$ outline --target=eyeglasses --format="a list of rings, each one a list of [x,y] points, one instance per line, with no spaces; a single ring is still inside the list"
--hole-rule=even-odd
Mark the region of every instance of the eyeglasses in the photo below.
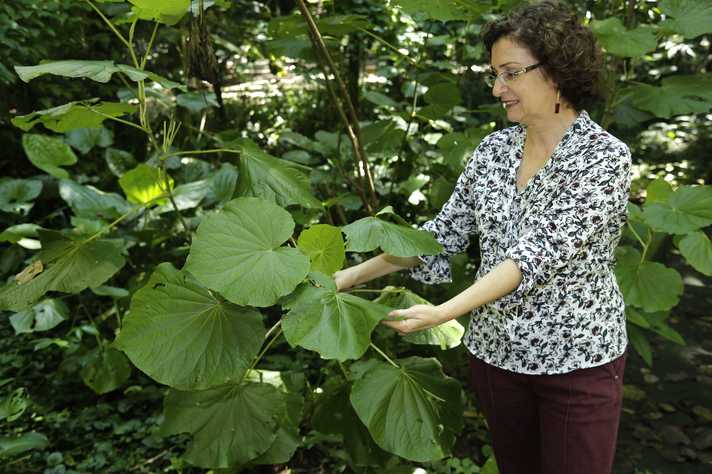
[[[503,85],[507,85],[508,83],[513,81],[520,76],[532,70],[537,68],[543,64],[537,63],[532,65],[531,65],[515,71],[504,71],[499,74],[489,73],[484,76],[484,80],[488,87],[494,87],[496,80],[499,79]]]

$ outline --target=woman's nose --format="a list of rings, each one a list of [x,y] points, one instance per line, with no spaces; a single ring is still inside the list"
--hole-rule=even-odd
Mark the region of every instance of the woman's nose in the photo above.
[[[497,78],[494,83],[492,87],[492,95],[495,97],[499,97],[501,96],[503,91],[506,87],[499,78]]]

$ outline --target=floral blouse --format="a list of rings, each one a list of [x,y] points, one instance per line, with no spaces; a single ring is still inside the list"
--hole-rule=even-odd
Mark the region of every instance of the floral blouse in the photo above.
[[[411,277],[428,284],[452,281],[448,256],[465,251],[472,235],[479,235],[482,260],[476,278],[484,276],[505,259],[513,259],[524,277],[519,286],[509,294],[473,310],[464,342],[474,355],[497,367],[524,374],[557,374],[604,364],[620,356],[627,346],[623,298],[614,275],[614,252],[626,221],[626,210],[630,189],[630,149],[592,120],[583,110],[564,135],[549,159],[520,193],[516,186],[516,172],[522,157],[527,127],[518,125],[489,134],[477,147],[458,180],[454,192],[438,214],[421,227],[433,233],[445,249],[440,255],[419,257],[423,263],[411,269]]]

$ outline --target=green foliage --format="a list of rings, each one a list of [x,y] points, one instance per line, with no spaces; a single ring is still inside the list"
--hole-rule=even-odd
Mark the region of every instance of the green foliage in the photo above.
[[[442,246],[436,241],[431,233],[386,221],[379,217],[365,217],[343,227],[342,230],[347,237],[346,251],[355,252],[367,252],[379,248],[392,255],[402,257],[421,255],[433,255],[442,251]]]
[[[23,147],[28,158],[36,167],[60,179],[67,179],[69,175],[66,170],[59,168],[62,166],[69,166],[74,164],[78,161],[76,156],[68,145],[58,138],[36,134],[24,134],[22,139]]]
[[[164,263],[158,266],[146,285],[133,296],[129,315],[125,320],[114,346],[126,352],[133,364],[157,381],[182,390],[201,390],[239,381],[244,375],[260,348],[265,332],[260,314],[255,311],[237,306],[222,300],[201,285],[189,274],[178,271],[169,264]]]
[[[56,231],[40,230],[38,234],[42,243],[42,250],[32,265],[40,271],[39,275],[34,277],[27,282],[17,280],[5,286],[0,292],[0,309],[24,310],[48,291],[58,291],[68,293],[77,293],[91,286],[100,285],[122,268],[125,262],[120,244],[109,239],[77,240],[67,237]]]
[[[432,328],[408,334],[403,339],[414,344],[439,346],[442,350],[453,348],[460,345],[465,329],[457,320],[454,319],[439,325]],[[388,286],[383,289],[383,293],[373,301],[394,308],[406,308],[418,304],[431,304],[430,302],[411,291],[405,288],[397,288]]]
[[[309,270],[309,259],[296,248],[281,246],[291,236],[294,228],[294,221],[288,212],[274,204],[257,198],[238,198],[226,204],[222,212],[208,217],[199,225],[185,268],[207,287],[219,292],[234,304],[266,307],[274,304],[278,298],[290,294],[304,278]]]
[[[7,131],[35,167],[14,167],[0,182],[2,233],[0,309],[8,310],[17,345],[62,361],[57,372],[63,383],[84,382],[84,397],[110,393],[123,412],[145,413],[144,400],[157,404],[167,384],[161,439],[156,432],[159,419],[119,421],[91,398],[76,421],[53,411],[41,414],[56,430],[43,436],[26,428],[0,439],[0,458],[27,456],[44,467],[91,472],[138,472],[166,455],[161,470],[191,472],[187,465],[235,471],[258,464],[282,464],[317,457],[324,472],[369,466],[388,472],[404,460],[433,461],[449,456],[463,423],[462,390],[435,359],[397,356],[426,353],[448,360],[463,336],[464,328],[455,321],[402,338],[385,337],[375,329],[390,309],[439,300],[459,287],[427,289],[422,297],[388,278],[375,301],[336,291],[331,274],[379,249],[398,256],[433,255],[443,250],[431,235],[410,225],[434,214],[447,198],[468,157],[485,135],[506,122],[477,75],[488,59],[475,34],[486,20],[517,2],[431,1],[333,2],[315,20],[356,113],[347,131],[339,119],[352,114],[340,83],[331,81],[336,99],[324,87],[323,54],[313,47],[303,16],[284,11],[274,2],[256,7],[249,2],[96,0],[101,16],[85,2],[17,0],[0,7],[0,83],[22,80],[4,121],[27,133],[38,124],[65,137]],[[608,103],[590,113],[633,147],[634,156],[652,165],[639,171],[624,240],[617,252],[616,275],[625,300],[630,343],[649,365],[653,363],[651,333],[679,345],[686,341],[668,322],[683,289],[680,267],[666,258],[677,248],[691,271],[712,275],[712,249],[707,231],[712,223],[710,186],[670,174],[645,186],[648,179],[665,173],[653,164],[673,160],[664,148],[680,150],[681,168],[705,162],[686,147],[705,138],[712,84],[700,58],[707,54],[698,36],[710,32],[708,3],[679,0],[636,5],[632,14],[612,3],[593,6],[591,25],[608,54]],[[95,424],[115,436],[139,439],[146,450],[123,450],[107,440],[92,445],[89,458],[75,462],[76,453],[35,453],[68,432]],[[209,89],[184,72],[179,38],[188,38],[219,71]],[[14,386],[0,402],[0,419],[22,422],[33,404],[24,388]],[[459,285],[472,281],[478,256],[472,251],[453,260]],[[454,458],[442,463],[456,472],[497,472],[493,457],[480,468]],[[299,80],[273,94],[249,89],[282,77]],[[348,137],[357,136],[367,158],[362,163]],[[293,382],[290,370],[298,371],[305,380]],[[368,170],[377,200],[370,196]]]
[[[423,461],[438,459],[447,456],[462,425],[461,387],[453,378],[445,377],[437,360],[413,357],[399,361],[403,365],[395,366],[374,360],[356,363],[352,369],[358,371],[351,395],[351,401],[358,416],[368,428],[376,443],[383,449],[410,460]]]
[[[293,345],[316,351],[325,359],[335,359],[342,361],[360,358],[369,347],[371,334],[376,326],[386,315],[390,308],[349,294],[337,292],[333,282],[328,282],[329,286],[319,287],[307,286],[298,291],[294,302],[289,303],[290,312],[282,319],[285,338]]]
[[[303,253],[309,257],[311,262],[310,271],[321,272],[330,275],[341,269],[345,258],[345,250],[344,243],[341,232],[338,228],[325,224],[317,224],[302,232],[299,236],[297,243],[298,247]]]

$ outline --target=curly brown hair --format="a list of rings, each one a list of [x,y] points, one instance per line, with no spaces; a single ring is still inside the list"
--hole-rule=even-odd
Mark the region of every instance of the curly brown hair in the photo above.
[[[481,34],[489,55],[495,42],[502,37],[506,37],[527,48],[543,64],[544,72],[557,84],[564,99],[572,105],[577,111],[605,100],[602,89],[603,55],[592,31],[581,23],[574,12],[567,6],[555,1],[544,1],[539,3],[522,6],[501,17],[484,24]]]

